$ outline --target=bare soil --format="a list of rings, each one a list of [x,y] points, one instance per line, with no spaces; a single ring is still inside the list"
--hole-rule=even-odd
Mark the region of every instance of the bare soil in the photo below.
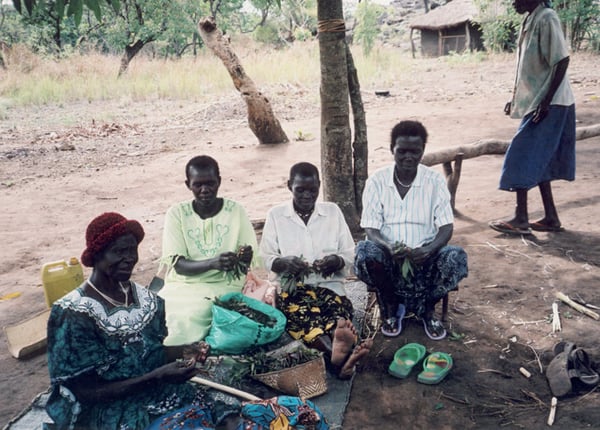
[[[600,227],[596,219],[600,209],[600,136],[578,142],[577,180],[555,183],[555,197],[565,232],[539,233],[526,238],[505,236],[487,228],[490,220],[512,216],[515,195],[496,190],[503,156],[484,156],[464,161],[456,202],[457,214],[453,242],[467,249],[471,274],[450,297],[448,328],[452,336],[440,342],[429,341],[418,321],[408,321],[402,334],[394,340],[377,335],[374,346],[355,379],[343,427],[347,430],[366,429],[545,428],[551,395],[543,370],[550,360],[552,345],[565,338],[585,348],[596,362],[600,361],[600,322],[560,303],[562,331],[553,333],[549,317],[558,290],[600,306]],[[89,221],[101,212],[114,210],[141,221],[146,231],[134,279],[147,283],[157,269],[164,212],[172,203],[191,197],[184,185],[184,165],[190,157],[206,152],[220,161],[223,183],[220,193],[244,203],[252,219],[263,219],[269,207],[289,198],[285,185],[288,169],[296,161],[320,162],[318,88],[278,87],[263,88],[291,141],[288,145],[261,146],[247,127],[244,104],[235,92],[209,104],[163,100],[79,103],[10,110],[0,123],[0,223],[2,231],[0,251],[0,297],[19,292],[18,298],[0,300],[0,327],[15,324],[45,309],[40,270],[44,263],[80,255],[84,247],[84,230]],[[388,150],[389,130],[398,120],[410,118],[421,120],[431,132],[427,152],[488,139],[509,140],[519,123],[504,116],[502,110],[512,88],[514,57],[502,55],[476,64],[434,59],[414,60],[390,88],[362,88],[368,124],[370,170],[393,161]],[[22,361],[9,356],[3,332],[0,350],[0,424],[4,425],[49,385],[45,353]],[[422,342],[428,349],[449,352],[454,358],[454,368],[440,385],[428,386],[417,383],[415,371],[407,380],[397,380],[386,373],[395,351],[406,342]],[[574,55],[569,72],[577,99],[578,127],[600,123],[600,70],[597,56]],[[600,427],[599,389],[560,399],[554,429]],[[537,191],[530,192],[530,218],[539,218],[543,212]],[[375,90],[390,90],[390,97],[376,97]],[[518,370],[523,367],[533,375],[527,379]]]

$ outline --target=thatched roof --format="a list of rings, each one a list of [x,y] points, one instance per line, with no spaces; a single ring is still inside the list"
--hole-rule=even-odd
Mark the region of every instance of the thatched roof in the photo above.
[[[456,26],[472,20],[478,15],[478,10],[471,0],[453,0],[442,6],[436,8],[425,14],[418,16],[411,21],[409,28],[431,30],[438,30]]]

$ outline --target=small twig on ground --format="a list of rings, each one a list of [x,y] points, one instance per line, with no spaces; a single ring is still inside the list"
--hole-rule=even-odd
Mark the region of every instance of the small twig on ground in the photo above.
[[[533,258],[519,251],[511,250],[512,249],[503,250],[499,249],[499,246],[487,241],[486,244],[493,249],[505,255],[508,255],[513,257],[518,256],[522,256],[530,259]]]
[[[527,396],[528,397],[536,401],[538,405],[538,406],[546,408],[547,406],[535,393],[521,389],[521,392]]]
[[[526,239],[525,238],[522,234],[521,237],[521,239],[523,243],[527,246],[531,245],[535,246],[539,248],[543,247],[542,246],[530,240]]]
[[[600,386],[597,385],[597,386],[593,388],[585,394],[580,396],[578,396],[578,398],[571,403],[574,403],[579,402],[598,390],[598,389]]]
[[[539,355],[535,349],[530,345],[526,345],[533,351],[534,354],[540,370],[540,373],[543,374],[543,368]]]
[[[546,319],[541,319],[543,320],[525,321],[512,321],[511,319],[511,323],[514,325],[521,325],[536,324],[544,322],[546,322]]]
[[[478,373],[495,373],[500,375],[504,377],[505,378],[512,378],[512,375],[506,373],[495,369],[481,369],[476,372]]]
[[[492,285],[488,285],[481,287],[483,289],[496,288],[500,285],[496,284],[490,284]]]
[[[467,405],[471,404],[466,400],[460,399],[458,399],[447,394],[443,392],[441,392],[441,397],[443,397],[451,401],[461,404]]]

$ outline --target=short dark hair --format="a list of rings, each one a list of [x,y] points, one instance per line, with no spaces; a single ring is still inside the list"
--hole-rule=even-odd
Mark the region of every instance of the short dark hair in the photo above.
[[[390,150],[393,151],[395,143],[397,138],[401,136],[419,136],[423,143],[424,147],[427,141],[428,134],[425,128],[421,122],[417,121],[410,120],[406,120],[398,123],[392,128],[391,135]]]
[[[194,168],[197,170],[203,169],[212,168],[215,174],[220,177],[220,173],[219,166],[216,160],[209,156],[205,155],[202,155],[194,157],[188,161],[185,168],[186,177],[189,181],[189,173],[192,168]]]
[[[300,162],[293,165],[290,170],[289,179],[292,182],[296,175],[305,176],[305,177],[314,176],[320,181],[319,174],[318,170],[316,166],[310,163],[306,162]]]

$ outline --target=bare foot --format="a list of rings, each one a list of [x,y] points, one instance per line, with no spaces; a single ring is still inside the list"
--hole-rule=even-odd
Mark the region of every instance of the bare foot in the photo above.
[[[339,379],[347,379],[351,377],[354,373],[355,367],[361,358],[365,357],[369,353],[372,346],[373,340],[371,339],[367,339],[355,347],[351,354],[343,365],[338,375]]]
[[[331,355],[331,364],[337,367],[340,366],[345,362],[352,350],[357,338],[356,330],[351,321],[346,319],[339,319],[336,328],[334,332]]]

